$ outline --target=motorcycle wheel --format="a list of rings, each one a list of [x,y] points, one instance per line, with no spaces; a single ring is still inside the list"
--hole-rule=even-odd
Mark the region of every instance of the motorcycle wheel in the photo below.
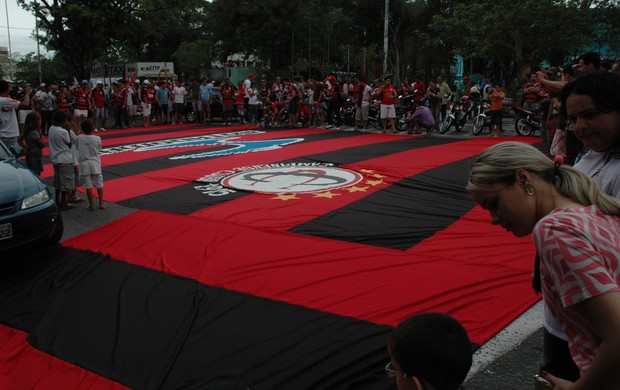
[[[518,134],[522,136],[529,136],[533,133],[534,129],[527,121],[528,120],[524,117],[520,117],[522,118],[518,118],[515,124],[515,129],[517,133]]]
[[[398,131],[404,131],[406,130],[406,126],[405,117],[404,113],[400,113],[396,115],[395,122],[395,126]]]
[[[475,119],[473,124],[472,133],[475,135],[480,135],[484,129],[485,123],[486,118],[482,115],[478,115]]]
[[[453,120],[452,119],[450,116],[446,116],[442,121],[439,126],[438,130],[440,134],[443,134],[447,132],[448,130],[452,125]]]
[[[355,126],[355,113],[353,112],[346,112],[343,117],[343,123],[344,123],[348,126]]]
[[[194,111],[190,110],[185,113],[185,118],[187,123],[193,123],[197,120],[196,115]]]

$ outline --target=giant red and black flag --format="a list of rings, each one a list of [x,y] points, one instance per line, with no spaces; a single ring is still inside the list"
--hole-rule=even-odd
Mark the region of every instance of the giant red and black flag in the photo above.
[[[464,324],[474,344],[484,343],[537,301],[529,286],[534,249],[529,239],[517,239],[488,223],[489,216],[470,200],[465,190],[468,169],[475,155],[498,140],[491,138],[466,139],[404,136],[309,129],[206,128],[191,126],[106,132],[102,156],[106,198],[139,211],[52,248],[0,277],[0,383],[12,388],[121,388],[158,389],[199,388],[219,373],[242,373],[252,389],[374,389],[394,387],[382,371],[387,360],[386,341],[392,327],[411,314],[430,311],[450,312]]]

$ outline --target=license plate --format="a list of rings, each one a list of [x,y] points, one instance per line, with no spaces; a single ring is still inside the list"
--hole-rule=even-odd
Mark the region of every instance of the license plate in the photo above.
[[[0,240],[12,238],[13,236],[12,225],[9,223],[5,224],[0,224]]]

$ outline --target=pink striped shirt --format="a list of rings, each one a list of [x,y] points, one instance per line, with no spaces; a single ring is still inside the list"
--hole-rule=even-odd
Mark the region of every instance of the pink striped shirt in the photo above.
[[[592,362],[600,346],[600,340],[590,327],[585,319],[575,310],[570,310],[571,306],[593,297],[607,293],[620,291],[620,217],[605,215],[594,205],[577,209],[564,208],[555,210],[540,220],[535,227],[533,233],[534,241],[541,259],[541,272],[543,296],[551,312],[567,335],[573,359],[582,372],[586,371]]]

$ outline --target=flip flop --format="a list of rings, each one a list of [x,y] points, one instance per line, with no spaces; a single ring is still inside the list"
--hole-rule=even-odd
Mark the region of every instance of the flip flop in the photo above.
[[[101,209],[106,209],[107,207],[107,203],[99,207]]]
[[[85,209],[89,211],[94,211],[94,208],[93,208],[89,206]]]

